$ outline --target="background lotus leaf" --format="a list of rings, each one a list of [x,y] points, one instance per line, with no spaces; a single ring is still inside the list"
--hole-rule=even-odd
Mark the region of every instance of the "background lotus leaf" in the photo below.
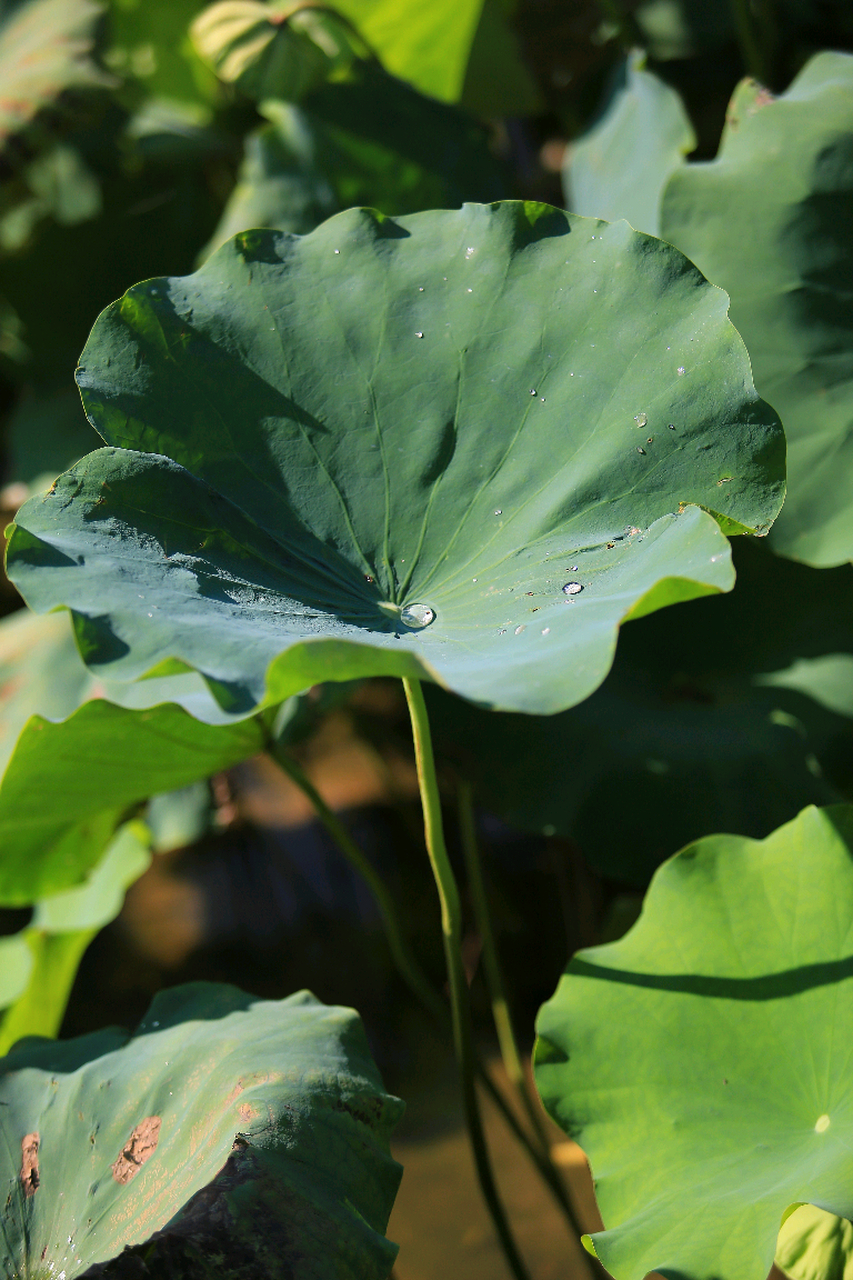
[[[580,214],[611,220],[626,218],[638,231],[660,235],[660,195],[671,174],[696,146],[696,136],[679,95],[662,80],[644,68],[645,56],[636,52],[617,68],[604,109],[590,129],[568,147],[562,175],[567,207]]]
[[[55,724],[39,716],[31,717],[20,736],[0,785],[0,840],[4,852],[0,865],[0,904],[25,905],[80,883],[99,861],[115,829],[127,811],[156,794],[181,787],[252,756],[263,748],[266,733],[258,718],[214,726],[201,723],[172,703],[137,712],[99,700],[86,703],[65,721]]]
[[[0,152],[5,152],[14,138],[29,129],[45,109],[56,107],[66,91],[99,88],[114,85],[114,79],[98,67],[92,56],[97,24],[104,8],[90,0],[11,0],[4,5],[0,21],[0,81],[3,85],[3,97],[0,103]]]
[[[158,995],[135,1036],[109,1030],[65,1043],[25,1039],[0,1064],[0,1095],[5,1143],[0,1157],[7,1198],[0,1255],[6,1273],[31,1277],[64,1271],[70,1280],[161,1233],[135,1260],[133,1274],[145,1274],[151,1255],[194,1256],[208,1269],[219,1254],[217,1274],[226,1278],[262,1266],[268,1276],[385,1280],[397,1251],[383,1236],[401,1172],[388,1154],[388,1136],[402,1105],[384,1093],[356,1013],[322,1005],[306,992],[278,1002],[259,1002],[230,987],[198,983]]]
[[[121,911],[126,889],[147,869],[151,860],[149,831],[140,821],[123,825],[84,885],[44,898],[36,904],[31,924],[8,941],[24,948],[28,961],[25,973],[15,973],[20,960],[15,955],[11,975],[4,970],[0,985],[0,1054],[5,1053],[23,1034],[57,1035],[81,958],[95,934]]]
[[[202,672],[224,706],[249,709],[268,693],[274,701],[322,680],[385,674],[432,677],[472,699],[510,709],[548,713],[582,700],[602,681],[610,665],[619,622],[684,599],[731,587],[729,546],[709,508],[730,531],[765,529],[778,509],[783,489],[782,435],[773,412],[754,396],[741,340],[726,319],[726,300],[676,251],[627,227],[574,218],[546,206],[510,203],[389,220],[358,209],[338,215],[304,238],[251,231],[226,244],[195,276],[140,284],[102,315],[82,357],[78,377],[88,415],[107,442],[20,511],[9,547],[9,573],[37,611],[68,604],[87,665],[119,678],[134,679],[174,656]]]
[[[791,1207],[810,1202],[844,1217],[853,1213],[853,1111],[847,1031],[853,1016],[853,807],[810,808],[761,843],[729,835],[707,837],[670,860],[654,876],[638,923],[617,943],[578,953],[540,1014],[535,1058],[537,1084],[549,1112],[588,1152],[605,1230],[592,1238],[597,1254],[616,1280],[638,1280],[651,1270],[691,1280],[745,1280],[768,1274],[782,1218]]]
[[[663,193],[661,233],[685,252],[711,280],[731,292],[731,316],[749,348],[757,388],[780,412],[788,440],[789,490],[785,508],[771,536],[774,550],[817,566],[834,565],[853,558],[853,516],[848,496],[853,477],[853,338],[849,302],[853,276],[853,55],[823,52],[812,59],[785,93],[777,99],[753,82],[744,82],[733,97],[717,160],[676,169]]]

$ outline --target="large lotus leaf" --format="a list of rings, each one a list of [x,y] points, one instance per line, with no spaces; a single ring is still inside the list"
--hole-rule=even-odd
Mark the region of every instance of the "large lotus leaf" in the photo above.
[[[0,84],[4,85],[0,105],[0,152],[7,151],[11,139],[29,127],[44,110],[56,107],[67,90],[98,88],[115,83],[92,60],[96,26],[103,8],[90,0],[7,0],[0,15]]]
[[[786,1219],[779,1234],[775,1260],[777,1266],[794,1280],[849,1280],[853,1274],[853,1223],[811,1205],[803,1205]]]
[[[853,55],[824,52],[811,60],[786,93],[776,100],[750,81],[740,87],[733,100],[718,158],[711,163],[687,165],[675,172],[664,192],[661,216],[662,234],[689,255],[709,278],[731,292],[731,314],[750,351],[756,385],[780,412],[788,440],[789,495],[772,537],[772,545],[779,552],[821,567],[853,559],[853,507],[848,499],[853,476],[853,334],[849,307],[853,270]]]
[[[77,888],[46,897],[36,904],[32,922],[13,939],[26,950],[30,961],[23,982],[12,992],[5,972],[0,980],[0,1008],[7,1006],[0,1020],[0,1054],[6,1053],[13,1044],[24,1035],[58,1035],[69,994],[83,954],[95,934],[121,911],[126,889],[151,865],[150,834],[143,823],[131,822],[123,826],[85,883]]]
[[[567,149],[567,159],[562,173],[566,205],[577,213],[612,220],[625,217],[636,229],[659,236],[660,195],[671,174],[697,145],[694,132],[679,95],[655,74],[644,69],[644,55],[634,52],[619,68],[603,111],[591,128]]]
[[[731,587],[730,549],[710,508],[729,530],[766,529],[781,501],[783,442],[776,416],[752,391],[745,351],[726,317],[726,298],[671,247],[627,227],[574,218],[545,206],[510,203],[392,220],[352,209],[303,238],[259,232],[237,236],[190,278],[146,282],[101,315],[77,373],[88,414],[110,447],[90,455],[19,512],[9,549],[9,573],[38,612],[63,603],[73,610],[83,658],[97,671],[132,680],[173,656],[200,670],[225,706],[249,707],[268,694],[275,701],[316,682],[380,674],[433,678],[469,698],[508,709],[550,713],[582,700],[601,682],[610,664],[619,623],[677,601]]]
[[[537,1085],[551,1115],[582,1144],[589,1157],[605,1231],[592,1237],[596,1252],[616,1280],[639,1280],[650,1271],[685,1280],[752,1280],[769,1272],[782,1219],[790,1208],[806,1202],[848,1218],[853,1210],[853,1094],[851,1090],[849,1025],[853,1024],[853,807],[810,808],[761,843],[733,836],[707,837],[670,860],[655,874],[638,923],[620,942],[578,953],[539,1016],[536,1056]]]
[[[274,1280],[386,1280],[397,1250],[383,1236],[401,1172],[388,1154],[388,1136],[402,1105],[384,1093],[358,1017],[350,1010],[322,1006],[305,992],[279,1002],[259,1002],[230,987],[196,984],[160,994],[134,1036],[111,1030],[63,1043],[24,1039],[0,1064],[6,1206],[0,1255],[5,1273],[27,1279],[64,1272],[70,1280],[114,1258],[103,1274],[125,1275],[123,1248],[150,1242],[126,1268],[134,1275],[169,1274],[180,1259],[195,1259],[194,1276],[263,1274]]]
[[[23,730],[0,784],[0,904],[21,906],[80,883],[100,859],[114,829],[126,811],[151,796],[189,784],[256,754],[264,746],[264,730],[257,718],[213,726],[199,722],[178,706],[167,704],[136,712],[101,700],[86,703],[60,724],[33,715]]]
[[[738,578],[733,592],[651,615],[624,630],[611,674],[599,690],[577,707],[546,720],[484,711],[437,692],[429,699],[436,749],[476,784],[481,801],[516,827],[573,838],[597,871],[645,884],[655,867],[675,850],[716,828],[762,838],[810,803],[830,803],[853,794],[853,567],[818,570],[775,556],[754,539],[738,539],[732,550]]]

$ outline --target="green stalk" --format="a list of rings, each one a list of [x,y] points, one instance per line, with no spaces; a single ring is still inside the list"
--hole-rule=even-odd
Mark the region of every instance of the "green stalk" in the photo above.
[[[478,931],[481,937],[483,966],[504,1068],[521,1101],[541,1150],[541,1162],[537,1160],[537,1167],[552,1191],[578,1241],[583,1234],[561,1177],[551,1159],[549,1142],[538,1101],[532,1093],[519,1051],[514,1031],[494,934],[474,821],[473,790],[468,782],[460,782],[458,788],[460,829],[468,879]]]
[[[393,899],[381,877],[350,835],[343,823],[329,807],[298,764],[278,744],[270,744],[268,751],[279,766],[309,799],[319,820],[344,854],[350,864],[366,883],[377,904],[393,959],[400,973],[418,999],[441,1024],[446,1024],[446,1009],[440,996],[433,988],[409,949],[399,921]]]
[[[426,845],[440,901],[444,946],[450,990],[454,1043],[461,1077],[463,1106],[480,1186],[508,1263],[516,1280],[528,1280],[528,1274],[518,1251],[496,1186],[486,1145],[475,1087],[476,1056],[473,1045],[468,989],[462,959],[462,923],[459,893],[444,840],[440,801],[428,718],[420,681],[403,677],[412,726],[417,769],[423,810]]]
[[[300,767],[280,746],[271,742],[267,749],[270,755],[308,799],[321,822],[355,871],[364,879],[378,906],[391,952],[400,974],[415,995],[443,1029],[449,1028],[448,1010],[442,999],[434,990],[409,949],[392,898],[383,882],[350,835],[343,824],[326,803]],[[509,1128],[521,1145],[556,1198],[565,1198],[565,1187],[553,1166],[536,1147],[492,1079],[483,1063],[477,1058],[475,1068],[478,1078]]]
[[[766,83],[768,78],[768,68],[763,49],[759,43],[753,23],[748,0],[729,0],[730,7],[745,68],[749,75],[761,83]]]

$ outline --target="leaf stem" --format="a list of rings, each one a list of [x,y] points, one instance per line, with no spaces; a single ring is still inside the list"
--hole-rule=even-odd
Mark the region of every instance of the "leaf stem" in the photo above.
[[[541,1159],[536,1161],[537,1167],[554,1195],[579,1243],[583,1234],[561,1176],[551,1159],[550,1146],[538,1100],[533,1093],[520,1056],[511,1018],[491,917],[476,833],[472,785],[465,780],[458,783],[458,802],[461,839],[476,922],[482,945],[483,966],[504,1068],[521,1101],[541,1150]]]
[[[318,818],[341,850],[354,870],[365,881],[377,904],[393,959],[399,972],[415,995],[439,1023],[446,1025],[447,1013],[442,999],[432,986],[410,950],[402,929],[393,899],[380,875],[353,839],[340,819],[329,807],[300,766],[279,744],[269,743],[268,752],[279,766],[308,798]]]
[[[433,988],[408,946],[393,900],[385,885],[338,817],[329,807],[300,766],[286,752],[281,745],[271,741],[267,745],[268,754],[306,796],[320,821],[354,870],[362,877],[377,903],[393,959],[401,976],[414,994],[443,1030],[450,1029],[449,1011],[443,1000]],[[516,1139],[524,1149],[541,1176],[561,1204],[565,1194],[565,1188],[549,1159],[545,1158],[521,1124],[478,1056],[475,1063],[477,1077]]]
[[[728,0],[745,68],[748,74],[763,84],[767,83],[769,71],[764,53],[757,37],[748,0]]]
[[[445,844],[438,787],[428,718],[420,681],[409,678],[402,678],[410,714],[423,811],[426,846],[440,900],[443,937],[449,983],[454,1041],[461,1079],[464,1111],[480,1186],[507,1261],[516,1280],[528,1280],[528,1273],[519,1253],[496,1186],[484,1135],[475,1086],[476,1060],[473,1045],[468,989],[462,959],[462,931],[461,906],[458,889]]]

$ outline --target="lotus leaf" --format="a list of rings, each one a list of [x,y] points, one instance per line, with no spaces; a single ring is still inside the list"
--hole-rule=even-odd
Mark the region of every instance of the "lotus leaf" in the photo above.
[[[178,706],[166,704],[138,712],[99,700],[84,704],[65,721],[55,724],[35,715],[26,724],[0,783],[0,839],[4,851],[0,866],[0,904],[22,906],[80,883],[97,863],[125,811],[154,795],[189,784],[256,754],[264,745],[264,728],[257,718],[220,726],[200,723]]]
[[[661,214],[662,235],[689,255],[709,278],[731,292],[731,314],[749,349],[757,387],[779,411],[788,437],[789,495],[771,538],[776,551],[817,566],[835,565],[853,558],[853,519],[849,497],[853,465],[853,347],[849,301],[853,280],[850,226],[853,222],[853,55],[825,52],[813,58],[778,100],[753,82],[744,82],[734,96],[717,160],[676,169],[664,192]]]
[[[625,217],[636,229],[659,236],[661,193],[671,174],[697,145],[694,131],[678,94],[654,74],[644,69],[644,55],[635,52],[620,66],[603,112],[590,129],[568,148],[563,180],[567,206],[577,213],[612,220]]]
[[[605,1231],[592,1237],[596,1253],[616,1279],[639,1280],[651,1270],[686,1280],[752,1280],[769,1272],[781,1223],[789,1211],[806,1202],[846,1218],[853,1212],[853,1094],[849,1080],[849,1029],[853,1014],[853,807],[809,808],[761,842],[730,836],[709,836],[679,853],[655,873],[638,923],[617,943],[578,953],[540,1014],[535,1058],[537,1084],[549,1112],[589,1155]]]
[[[778,1267],[794,1280],[849,1280],[853,1273],[853,1223],[811,1205],[802,1205],[786,1219],[780,1231],[775,1260]]]
[[[133,1037],[112,1029],[67,1042],[23,1039],[0,1064],[2,1155],[6,1202],[0,1256],[3,1272],[28,1279],[64,1273],[71,1280],[84,1274],[174,1274],[169,1264],[180,1258],[195,1260],[195,1274],[229,1277],[263,1273],[275,1280],[386,1280],[397,1250],[383,1237],[400,1172],[388,1154],[388,1135],[402,1106],[384,1093],[357,1016],[350,1010],[322,1006],[306,992],[278,1002],[256,1001],[233,988],[199,983],[160,994]],[[126,1270],[121,1250],[138,1246]]]
[[[70,606],[84,660],[99,673],[132,680],[174,657],[201,671],[224,707],[249,710],[266,696],[277,701],[316,682],[382,674],[431,678],[483,704],[531,712],[554,712],[584,699],[607,675],[620,621],[732,585],[730,548],[720,529],[764,531],[778,510],[783,490],[783,440],[776,416],[752,391],[745,351],[726,317],[726,300],[673,248],[627,227],[576,218],[542,205],[509,203],[391,220],[358,209],[336,216],[305,238],[262,231],[241,234],[218,251],[195,276],[140,284],[101,316],[82,357],[78,377],[88,415],[107,442],[21,510],[9,544],[9,572],[36,610]]]

